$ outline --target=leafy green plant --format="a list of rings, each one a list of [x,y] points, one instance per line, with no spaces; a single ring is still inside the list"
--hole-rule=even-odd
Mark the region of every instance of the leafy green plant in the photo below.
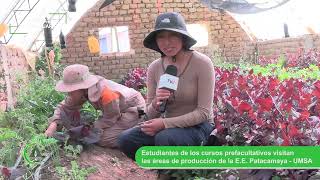
[[[43,52],[36,64],[37,73],[31,72],[28,77],[17,73],[16,78],[17,83],[20,90],[17,95],[16,104],[15,108],[7,112],[0,112],[0,164],[11,168],[15,163],[20,155],[23,157],[23,161],[27,170],[25,175],[26,179],[31,178],[33,175],[35,170],[43,166],[43,162],[50,156],[55,166],[56,166],[59,159],[59,148],[55,139],[48,138],[43,135],[43,133],[48,126],[48,117],[52,116],[56,105],[64,99],[64,94],[55,91],[56,79],[60,79],[63,67],[63,66],[59,64],[61,58],[60,47],[56,44],[54,47],[55,56],[54,65],[54,76],[48,76],[47,63]],[[80,169],[78,165],[74,162],[70,165],[72,166],[71,171],[65,179],[83,179],[89,173],[93,170],[91,169]],[[82,112],[86,114],[90,114],[91,119],[96,119],[100,114],[100,112],[96,111],[89,103],[84,105]],[[69,147],[66,152],[76,157],[81,151],[78,147],[73,148]],[[43,73],[39,73],[39,69],[45,72]]]
[[[55,168],[58,175],[61,179],[62,180],[85,180],[87,176],[91,173],[95,172],[96,170],[96,168],[94,167],[84,168],[80,168],[76,161],[71,161],[71,168],[69,171],[66,167],[62,167],[60,166]]]
[[[48,125],[48,117],[52,115],[56,104],[64,98],[63,94],[59,93],[54,90],[55,80],[51,78],[43,76],[39,76],[36,74],[31,74],[28,84],[21,78],[17,78],[20,90],[17,96],[17,103],[14,110],[6,112],[0,112],[1,141],[0,142],[0,164],[8,167],[13,166],[17,158],[20,154],[19,153],[24,143],[26,146],[24,149],[24,155],[25,161],[30,172],[36,167],[47,153],[57,152],[58,147],[56,143],[40,134],[44,132]],[[53,157],[56,159],[57,155]]]
[[[29,139],[34,135],[38,132],[37,131],[34,126],[35,119],[37,118],[36,116],[28,111],[28,109],[15,109],[13,110],[8,112],[3,115],[5,116],[0,117],[0,126],[3,127],[9,128],[16,131],[20,137],[22,137],[25,139]]]
[[[33,168],[39,165],[43,159],[48,153],[52,153],[52,157],[57,158],[59,153],[59,148],[56,140],[52,138],[47,139],[44,135],[40,134],[42,135],[36,135],[30,140],[26,143],[26,145],[23,150],[23,156],[25,164],[30,167]]]
[[[64,99],[64,95],[62,93],[55,91],[55,87],[56,81],[50,77],[43,77],[33,74],[31,77],[33,80],[29,82],[25,85],[20,88],[22,88],[18,96],[18,102],[17,107],[30,107],[32,111],[32,113],[42,113],[46,115],[50,115],[50,114],[57,104],[59,102],[63,100]]]
[[[11,130],[7,128],[0,128],[0,165],[3,165],[9,167],[13,166],[15,162],[18,155],[17,153],[19,150],[19,146],[22,142],[22,138],[16,132]]]
[[[100,110],[95,109],[88,101],[86,102],[85,102],[81,110],[81,116],[88,116],[92,119],[89,120],[87,117],[86,119],[91,122],[97,120],[99,116],[103,115],[102,114],[102,111]]]
[[[66,156],[71,158],[75,159],[79,156],[83,149],[83,146],[81,145],[74,145],[68,144],[70,145],[65,145],[64,148],[64,152]]]
[[[139,91],[142,95],[142,96],[146,98],[147,92],[147,88],[145,87],[141,88]]]
[[[18,96],[17,101],[17,109],[24,109],[21,111],[26,111],[32,116],[24,121],[33,121],[32,124],[35,129],[37,133],[43,132],[47,126],[48,118],[52,115],[57,104],[64,99],[64,95],[54,90],[55,82],[53,79],[49,77],[45,78],[34,75],[34,80],[30,81],[27,85],[23,86]],[[23,115],[22,113],[18,115]]]
[[[63,94],[59,93],[54,90],[54,80],[50,78],[42,78],[35,75],[34,80],[30,81],[28,85],[21,85],[22,88],[17,98],[17,105],[15,109],[11,111],[4,113],[0,116],[0,127],[5,127],[16,131],[20,137],[24,137],[24,140],[29,140],[35,135],[44,132],[48,125],[48,117],[51,116],[57,103],[64,99]]]

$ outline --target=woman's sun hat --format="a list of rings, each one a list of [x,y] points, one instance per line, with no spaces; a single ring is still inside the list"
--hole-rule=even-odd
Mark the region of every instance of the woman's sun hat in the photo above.
[[[186,24],[184,19],[181,14],[180,14],[176,12],[168,12],[166,13],[160,14],[156,19],[155,26],[155,30],[148,34],[146,38],[144,39],[143,43],[145,47],[156,51],[162,53],[158,46],[156,42],[156,37],[157,33],[163,30],[173,31],[179,33],[183,36],[184,41],[184,45],[183,45],[187,50],[197,42],[188,32],[186,28]]]

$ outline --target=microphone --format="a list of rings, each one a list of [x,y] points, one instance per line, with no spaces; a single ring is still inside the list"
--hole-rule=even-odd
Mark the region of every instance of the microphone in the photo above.
[[[176,66],[172,65],[168,65],[165,71],[165,75],[164,73],[160,78],[159,84],[158,88],[162,89],[166,89],[172,92],[177,90],[179,78],[177,76],[177,70]],[[168,102],[168,99],[161,103],[159,110],[162,114],[166,111],[166,107]]]

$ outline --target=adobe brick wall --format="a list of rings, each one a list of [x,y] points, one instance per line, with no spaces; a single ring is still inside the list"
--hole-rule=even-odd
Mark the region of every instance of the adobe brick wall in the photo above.
[[[224,56],[228,62],[238,62],[240,58],[249,58],[251,62],[252,61],[251,57],[253,56],[254,50],[254,42],[250,40],[249,36],[235,20],[233,17],[226,13],[222,13],[224,14],[220,14],[220,18],[218,18],[219,22],[218,20],[219,25],[217,26],[216,26],[219,33],[214,36],[212,36],[212,38],[216,38],[218,39],[217,43],[222,56]]]
[[[153,30],[156,17],[158,15],[157,0],[118,0],[103,9],[99,12],[98,9],[104,0],[100,0],[96,5],[87,11],[75,25],[66,38],[67,48],[62,50],[63,58],[61,63],[68,64],[80,63],[88,65],[93,72],[107,78],[118,81],[131,69],[137,67],[145,67],[155,59],[159,57],[159,53],[156,53],[143,47],[143,40],[147,34]],[[208,47],[194,48],[211,57],[217,51],[228,57],[228,60],[232,61],[239,58],[245,49],[253,47],[248,45],[249,38],[239,25],[229,14],[216,11],[211,11],[197,0],[163,0],[161,6],[160,12],[170,12],[174,11],[179,12],[184,16],[187,23],[205,23],[209,31],[209,43]],[[113,26],[121,26],[123,25],[129,26],[129,30],[130,44],[132,51],[128,53],[115,53],[101,56],[92,54],[88,50],[87,40],[90,30],[94,30],[96,36],[98,39],[98,28]]]
[[[256,40],[241,42],[245,45],[243,47],[241,56],[244,60],[245,61],[249,61],[255,63],[257,62],[257,56],[263,56],[267,58],[274,58],[278,57],[282,54],[289,53],[297,53],[300,48],[301,50],[301,48],[305,50],[312,49],[316,49],[320,50],[320,34],[307,34],[296,37],[294,37],[275,39],[271,40],[259,41],[254,41]]]
[[[310,35],[302,35],[304,36],[286,38],[271,40],[256,43],[259,55],[266,56],[266,57],[279,56],[279,55],[287,52],[291,53],[295,53],[299,48],[308,49],[314,48],[320,50],[320,38],[319,34],[313,34],[315,35],[308,34]]]
[[[1,58],[0,65],[0,111],[2,111],[6,109],[7,100],[6,91],[5,81],[4,76],[4,70],[2,66],[1,50],[0,48],[0,60]]]
[[[5,78],[5,73],[3,59],[6,58],[7,60],[8,69],[10,82],[12,89],[13,99],[15,102],[15,97],[17,93],[19,86],[16,80],[17,77],[26,77],[25,75],[28,71],[29,70],[29,66],[27,62],[24,54],[21,49],[12,47],[8,47],[3,45],[0,45],[0,111],[6,109],[7,105],[7,93]]]

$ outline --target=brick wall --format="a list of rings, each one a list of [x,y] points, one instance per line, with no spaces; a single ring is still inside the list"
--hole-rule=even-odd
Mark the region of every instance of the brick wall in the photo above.
[[[4,74],[4,70],[2,64],[3,64],[2,61],[1,53],[2,49],[0,47],[0,60],[1,58],[0,65],[0,111],[5,110],[6,108],[7,101],[5,79],[4,80],[5,75]]]
[[[297,53],[300,48],[307,50],[310,49],[316,49],[320,50],[320,34],[307,34],[301,36],[295,37],[275,39],[271,40],[261,41],[250,41],[240,42],[240,44],[244,44],[245,45],[241,47],[241,56],[245,61],[249,61],[253,63],[257,62],[257,56],[263,56],[267,58],[273,58],[277,57],[282,54],[287,53]],[[227,51],[226,49],[227,53],[228,55],[228,49]]]
[[[66,37],[67,48],[62,51],[63,57],[62,63],[67,64],[81,63],[88,65],[93,72],[107,78],[119,81],[130,69],[137,67],[145,67],[155,59],[159,57],[159,53],[156,53],[143,47],[143,40],[147,34],[153,30],[154,26],[154,22],[158,14],[157,0],[118,0],[103,9],[99,12],[98,9],[104,0],[101,0],[93,7],[86,12],[76,24]],[[228,57],[228,60],[240,59],[243,49],[247,49],[247,43],[249,39],[238,23],[228,14],[210,10],[204,6],[197,0],[163,0],[161,6],[160,12],[170,12],[174,11],[179,12],[184,16],[187,23],[205,23],[209,31],[209,43],[208,47],[194,48],[211,57],[217,51]],[[99,28],[114,26],[120,26],[125,25],[129,27],[129,32],[131,51],[127,53],[115,53],[107,55],[95,55],[90,53],[87,44],[87,38],[93,29],[95,35],[98,39],[98,34]]]
[[[21,49],[17,48],[9,47],[2,45],[0,45],[0,111],[6,109],[7,107],[8,99],[7,95],[11,93],[7,93],[7,88],[8,84],[6,84],[5,78],[6,74],[10,81],[10,85],[12,88],[13,102],[13,104],[15,100],[14,98],[18,90],[18,84],[16,80],[17,77],[26,77],[26,74],[29,68],[29,66],[27,62],[24,54]],[[5,73],[6,69],[7,69],[8,74]]]
[[[267,56],[277,56],[283,53],[287,52],[292,53],[297,52],[297,50],[301,48],[308,49],[313,48],[320,49],[320,36],[316,34],[312,35],[305,35],[297,37],[287,38],[278,39],[260,42],[257,43],[257,48],[259,55]]]
[[[215,32],[216,34],[211,38],[216,38],[219,40],[215,43],[219,45],[219,50],[221,55],[225,57],[227,61],[232,62],[239,61],[240,58],[244,56],[249,57],[251,56],[254,49],[253,43],[252,42],[247,34],[242,28],[233,18],[233,17],[226,13],[222,13],[218,19],[218,25],[216,26],[218,32],[219,33]]]

